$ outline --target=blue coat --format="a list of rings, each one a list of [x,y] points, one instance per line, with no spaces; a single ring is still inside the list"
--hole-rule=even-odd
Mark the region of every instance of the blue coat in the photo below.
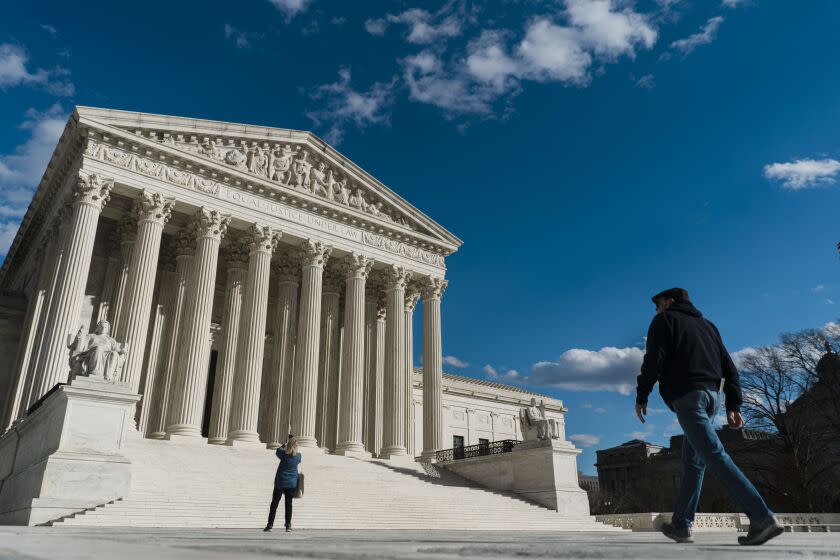
[[[292,489],[297,487],[298,483],[298,468],[301,461],[301,454],[299,453],[293,456],[286,453],[285,449],[281,447],[277,449],[276,454],[280,461],[276,472],[274,484],[276,489]]]

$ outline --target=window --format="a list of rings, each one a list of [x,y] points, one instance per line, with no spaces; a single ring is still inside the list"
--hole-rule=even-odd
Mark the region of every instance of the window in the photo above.
[[[480,446],[488,446],[489,444],[489,440],[487,439],[481,438],[480,437],[478,441]]]

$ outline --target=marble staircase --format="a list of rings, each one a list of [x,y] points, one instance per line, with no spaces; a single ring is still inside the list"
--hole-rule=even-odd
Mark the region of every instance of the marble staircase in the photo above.
[[[403,529],[593,531],[621,531],[616,528],[596,522],[593,517],[566,517],[508,494],[485,490],[443,470],[434,478],[420,464],[354,459],[304,450],[301,470],[306,476],[305,496],[294,503],[294,527],[299,528],[328,529]],[[259,528],[264,527],[277,461],[273,452],[261,449],[206,445],[181,445],[166,441],[131,439],[123,450],[132,462],[132,488],[125,498],[51,522],[52,526],[121,526],[144,527]],[[276,525],[282,527],[283,507],[281,502]]]

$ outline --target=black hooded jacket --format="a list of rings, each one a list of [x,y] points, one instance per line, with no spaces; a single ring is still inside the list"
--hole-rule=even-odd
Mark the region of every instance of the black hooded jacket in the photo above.
[[[637,403],[646,404],[654,385],[659,382],[661,396],[671,409],[673,401],[692,390],[703,389],[717,390],[720,386],[721,379],[725,379],[724,390],[727,411],[739,411],[742,398],[738,372],[714,324],[704,318],[700,312],[688,300],[676,300],[668,309],[656,315],[650,325],[646,345],[646,352],[637,382]]]

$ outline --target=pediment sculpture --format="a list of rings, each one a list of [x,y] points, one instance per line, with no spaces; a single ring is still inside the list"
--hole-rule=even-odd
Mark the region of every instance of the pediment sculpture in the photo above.
[[[101,379],[111,382],[117,381],[125,359],[126,347],[110,336],[110,322],[103,320],[97,324],[94,334],[87,333],[84,325],[80,328],[74,337],[68,337],[68,347],[70,351],[69,361],[71,370],[71,378],[78,376],[84,376]]]
[[[547,418],[545,410],[545,404],[542,400],[538,406],[535,398],[531,398],[530,406],[520,408],[519,414],[521,430],[524,442],[530,441],[554,439],[559,439],[561,432],[559,422],[555,419]]]
[[[304,147],[292,144],[270,144],[266,142],[255,146],[233,145],[231,140],[225,145],[215,140],[206,140],[202,145],[194,136],[189,140],[167,136],[159,142],[184,150],[291,188],[307,191],[312,194],[356,209],[376,217],[415,230],[419,229],[399,209],[390,207],[373,192],[342,176],[325,161],[316,158]]]

